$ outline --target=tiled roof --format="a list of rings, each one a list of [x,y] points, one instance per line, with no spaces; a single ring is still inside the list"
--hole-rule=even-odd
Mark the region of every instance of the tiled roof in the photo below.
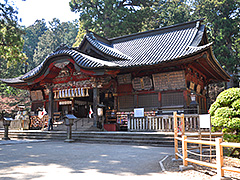
[[[133,58],[127,61],[117,60],[113,60],[113,62],[123,65],[121,67],[141,66],[157,64],[164,62],[170,61],[192,55],[208,48],[213,44],[206,44],[202,46],[199,46],[203,36],[204,32],[204,25],[200,25],[200,21],[194,21],[192,22],[186,23],[163,28],[161,28],[150,31],[114,38],[109,40],[109,44],[111,44],[111,49],[117,50],[126,56]],[[98,47],[101,41],[97,39],[93,34],[88,36],[88,41],[94,41],[94,43],[91,43],[94,47],[104,53],[105,50],[103,50]]]
[[[64,56],[70,56],[74,60],[76,64],[83,68],[92,69],[111,67],[122,67],[143,66],[157,64],[164,62],[170,61],[189,56],[202,51],[210,47],[212,44],[206,44],[202,46],[199,46],[204,33],[204,26],[200,25],[200,21],[190,22],[171,26],[134,34],[107,40],[109,43],[107,44],[103,42],[98,38],[94,37],[94,33],[88,32],[84,38],[90,43],[92,47],[106,55],[107,57],[111,57],[112,60],[107,59],[100,59],[89,56],[86,52],[82,53],[75,49],[66,47],[60,48],[51,54],[38,66],[22,76],[12,79],[4,79],[1,80],[8,83],[13,82],[22,82],[38,74],[43,68],[47,61],[55,57]]]
[[[199,30],[196,26],[192,28],[180,29],[178,30],[167,32],[149,36],[142,37],[138,37],[134,39],[128,41],[124,41],[113,43],[113,47],[117,49],[123,53],[133,58],[131,61],[123,61],[125,62],[115,61],[115,62],[120,64],[124,66],[138,66],[158,64],[163,62],[170,61],[188,56],[198,52],[207,48],[212,44],[207,44],[203,46],[198,46],[199,42],[193,46],[192,45],[195,37]]]

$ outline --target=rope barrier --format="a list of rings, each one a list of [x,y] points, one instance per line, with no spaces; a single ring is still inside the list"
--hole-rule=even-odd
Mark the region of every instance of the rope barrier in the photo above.
[[[189,153],[197,156],[206,157],[216,157],[216,155],[202,155],[197,153],[191,152],[193,151],[185,150]]]

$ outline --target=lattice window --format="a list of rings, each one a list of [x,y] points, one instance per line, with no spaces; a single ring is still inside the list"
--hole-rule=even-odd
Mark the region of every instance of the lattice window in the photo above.
[[[146,94],[142,95],[139,95],[138,98],[138,107],[159,107],[158,94]]]
[[[120,96],[118,97],[119,103],[119,109],[131,109],[129,108],[133,109],[134,105],[134,96],[130,96],[130,95],[128,96]]]
[[[162,93],[162,106],[169,106],[184,105],[184,99],[183,92],[172,92],[170,93]]]

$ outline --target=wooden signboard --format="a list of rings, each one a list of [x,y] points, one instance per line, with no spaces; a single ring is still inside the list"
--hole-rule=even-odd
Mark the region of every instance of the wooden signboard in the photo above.
[[[197,93],[200,94],[201,90],[201,85],[197,85]]]
[[[144,77],[138,77],[133,79],[132,81],[133,89],[136,90],[148,90],[152,88],[152,81],[150,77],[146,76]]]
[[[118,75],[117,77],[119,85],[120,84],[131,84],[131,74],[129,73],[130,74],[126,74]]]
[[[184,88],[186,87],[185,76],[185,75],[184,71],[176,71],[174,72],[169,72],[165,73],[153,74],[153,78],[154,88],[156,90],[171,90]]]
[[[43,100],[43,95],[41,90],[37,90],[35,91],[31,91],[30,93],[32,101],[41,100]]]
[[[195,86],[195,83],[194,82],[190,82],[190,87],[188,87],[192,90],[194,90]]]
[[[132,81],[133,89],[136,90],[142,90],[143,86],[141,82],[141,78],[137,77],[139,78],[134,78]]]

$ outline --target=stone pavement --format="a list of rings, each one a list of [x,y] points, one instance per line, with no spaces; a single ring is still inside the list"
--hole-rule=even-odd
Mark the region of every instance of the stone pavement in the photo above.
[[[159,163],[165,156],[173,154],[174,150],[173,148],[144,146],[126,145],[99,144],[81,143],[77,142],[73,143],[65,143],[61,141],[48,141],[26,140],[15,140],[7,142],[8,141],[0,141],[0,180],[11,180],[32,179],[36,180],[43,179],[54,179],[52,180],[66,179],[70,180],[84,178],[97,178],[113,179],[127,178],[158,179],[177,178],[162,172]]]

